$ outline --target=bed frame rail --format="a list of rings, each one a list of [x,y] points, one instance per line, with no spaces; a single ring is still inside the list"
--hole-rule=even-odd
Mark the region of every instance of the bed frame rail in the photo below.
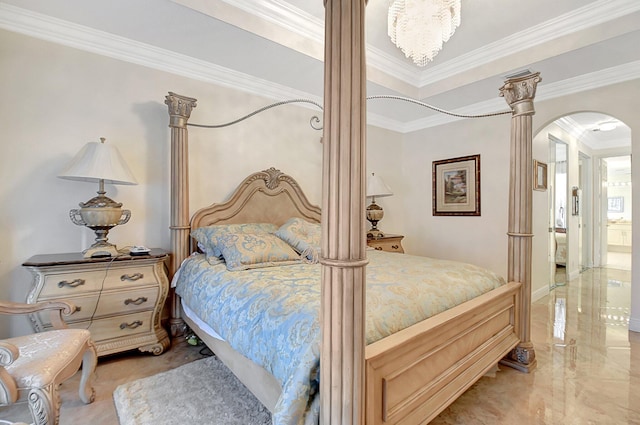
[[[496,360],[510,352],[520,341],[518,333],[520,283],[513,282],[417,324],[380,341],[367,346],[365,351],[366,371],[366,421],[367,425],[425,423],[431,420],[496,364]]]

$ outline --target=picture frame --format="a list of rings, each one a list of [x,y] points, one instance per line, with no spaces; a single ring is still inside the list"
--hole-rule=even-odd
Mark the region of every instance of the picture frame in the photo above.
[[[608,197],[608,212],[616,213],[620,213],[624,212],[624,197],[622,196],[617,196],[613,197]]]
[[[432,162],[432,199],[434,216],[481,216],[480,169],[480,154],[441,160]]]
[[[546,191],[548,186],[547,178],[547,164],[537,160],[534,160],[534,165],[533,188],[535,190],[542,191]]]

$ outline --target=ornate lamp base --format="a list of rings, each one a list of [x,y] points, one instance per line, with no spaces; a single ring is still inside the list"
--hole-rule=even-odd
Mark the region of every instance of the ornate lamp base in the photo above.
[[[85,226],[93,230],[96,235],[95,243],[83,252],[85,258],[92,257],[106,257],[117,256],[118,252],[114,244],[108,243],[107,235],[110,229],[116,226],[127,223],[131,215],[130,211],[121,209],[122,204],[114,201],[104,195],[103,184],[101,180],[101,186],[97,196],[85,203],[79,203],[80,209],[72,209],[69,214],[72,222],[77,225]]]
[[[367,220],[371,223],[372,227],[368,230],[367,234],[367,238],[374,239],[384,237],[384,235],[377,227],[377,223],[383,218],[384,214],[382,207],[375,203],[375,199],[367,208],[366,211],[366,216]]]

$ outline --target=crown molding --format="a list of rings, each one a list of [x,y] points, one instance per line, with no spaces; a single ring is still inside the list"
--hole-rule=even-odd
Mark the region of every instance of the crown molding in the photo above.
[[[603,150],[609,149],[630,148],[630,138],[624,138],[610,139],[603,142],[597,139],[590,130],[577,122],[570,116],[563,116],[554,122],[563,130],[567,132],[570,136],[579,141],[595,152],[599,152]]]
[[[255,15],[258,19],[276,24],[287,30],[324,45],[324,20],[316,17],[294,6],[290,2],[279,0],[259,1],[251,0],[221,0],[230,5],[242,10],[247,13]],[[177,3],[183,3],[179,0],[171,0]]]
[[[306,98],[322,104],[322,98],[311,94],[239,72],[202,60],[98,30],[6,4],[0,2],[0,28],[85,51],[193,79],[236,89],[256,95],[279,100]],[[314,108],[310,105],[301,104],[305,107]]]
[[[63,45],[193,79],[232,88],[252,94],[278,100],[298,98],[310,99],[322,104],[322,98],[314,95],[229,69],[215,64],[105,32],[6,4],[0,2],[0,28]],[[637,61],[554,83],[540,85],[537,90],[537,102],[626,81],[639,78],[640,72],[640,61]],[[416,131],[456,121],[461,118],[440,114],[406,123],[374,114],[368,113],[369,124],[403,133]],[[476,115],[506,110],[502,98],[496,98],[463,107],[452,111],[460,114]],[[300,106],[316,109],[309,105]]]
[[[636,79],[640,74],[640,61],[636,61],[590,73],[549,84],[541,84],[537,89],[535,102],[539,102],[603,87]],[[504,102],[500,99],[496,98],[463,107],[452,111],[458,114],[471,115],[476,115],[499,112],[504,109]],[[402,132],[411,132],[464,119],[441,114],[403,124]]]
[[[595,145],[596,147],[597,141],[588,130],[578,123],[570,116],[564,116],[554,121],[555,124],[570,135],[573,138],[580,141],[587,146],[593,150]]]
[[[399,78],[419,89],[451,77],[545,43],[633,13],[640,10],[640,0],[598,0],[567,13],[504,38],[439,65],[421,70],[377,48],[367,46],[367,60],[369,65],[385,73]],[[259,19],[267,21],[321,44],[324,42],[324,21],[297,8],[287,1],[275,0],[260,2],[249,0],[220,0],[253,15]],[[182,0],[172,0],[180,4]]]
[[[640,10],[640,1],[634,0],[599,0],[565,14],[506,37],[441,64],[422,71],[418,83],[419,87],[423,87],[451,77],[453,75],[468,71],[478,67],[567,35],[622,17]]]

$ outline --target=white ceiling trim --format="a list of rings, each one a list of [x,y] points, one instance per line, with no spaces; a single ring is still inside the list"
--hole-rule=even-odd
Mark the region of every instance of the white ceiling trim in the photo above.
[[[589,131],[577,122],[570,116],[564,116],[554,121],[559,127],[565,131],[572,137],[577,140],[578,140],[593,150],[597,145],[597,140],[591,135]]]
[[[554,122],[571,136],[591,149],[595,151],[600,151],[608,149],[625,148],[630,148],[630,144],[631,140],[628,138],[611,139],[604,142],[595,138],[590,129],[587,129],[576,121],[570,116],[563,116]]]
[[[452,76],[478,67],[567,35],[595,26],[640,10],[640,1],[634,0],[601,0],[589,4],[580,8],[504,38],[439,65],[431,67],[423,72],[419,79],[419,86],[421,87],[441,81]]]
[[[286,1],[276,0],[263,1],[247,0],[223,0],[223,1],[248,13],[255,15],[261,20],[267,21],[278,25],[290,31],[298,34],[319,43],[324,44],[324,20],[318,18],[295,7],[290,3]],[[181,4],[183,0],[172,0]]]
[[[305,98],[322,104],[322,98],[297,90],[188,56],[116,35],[2,3],[0,3],[0,28],[86,51],[205,82],[233,88],[253,94],[279,100]]]
[[[546,100],[594,89],[631,80],[638,79],[640,75],[640,61],[636,61],[625,64],[578,76],[553,83],[539,86],[538,91],[537,100]]]
[[[234,26],[238,28],[276,43],[315,59],[322,61],[324,56],[324,22],[302,10],[295,7],[283,0],[264,1],[246,0],[170,0],[175,3]]]
[[[278,100],[303,98],[312,100],[322,104],[321,98],[302,91],[296,90],[204,61],[105,32],[6,4],[0,2],[0,28],[24,34],[51,42],[167,72],[193,79],[236,89],[256,95]],[[640,74],[640,60],[628,64],[615,67],[550,84],[542,84],[538,87],[536,100],[541,101],[638,78]],[[369,124],[404,133],[411,132],[456,121],[461,118],[440,114],[406,123],[373,114],[368,114]],[[468,115],[491,113],[507,109],[504,102],[500,97],[457,109],[451,112]]]
[[[640,74],[640,61],[609,68],[550,84],[544,84],[544,76],[542,82],[537,88],[535,101],[539,102],[598,88],[639,78]],[[478,115],[498,112],[508,108],[502,98],[497,98],[470,105],[450,111],[462,115]],[[465,119],[448,115],[440,114],[406,123],[402,127],[401,133],[411,132]]]
[[[393,76],[398,76],[408,83],[420,88],[441,81],[454,75],[459,74],[570,34],[622,17],[640,10],[640,0],[599,0],[565,14],[529,28],[437,66],[421,70],[376,48],[367,46],[367,61],[369,65]],[[318,43],[324,43],[324,21],[293,6],[289,2],[281,0],[260,1],[250,0],[221,0],[248,13],[255,15],[261,20],[265,20]],[[178,3],[187,5],[195,0],[172,0]],[[282,44],[282,41],[271,40]]]

